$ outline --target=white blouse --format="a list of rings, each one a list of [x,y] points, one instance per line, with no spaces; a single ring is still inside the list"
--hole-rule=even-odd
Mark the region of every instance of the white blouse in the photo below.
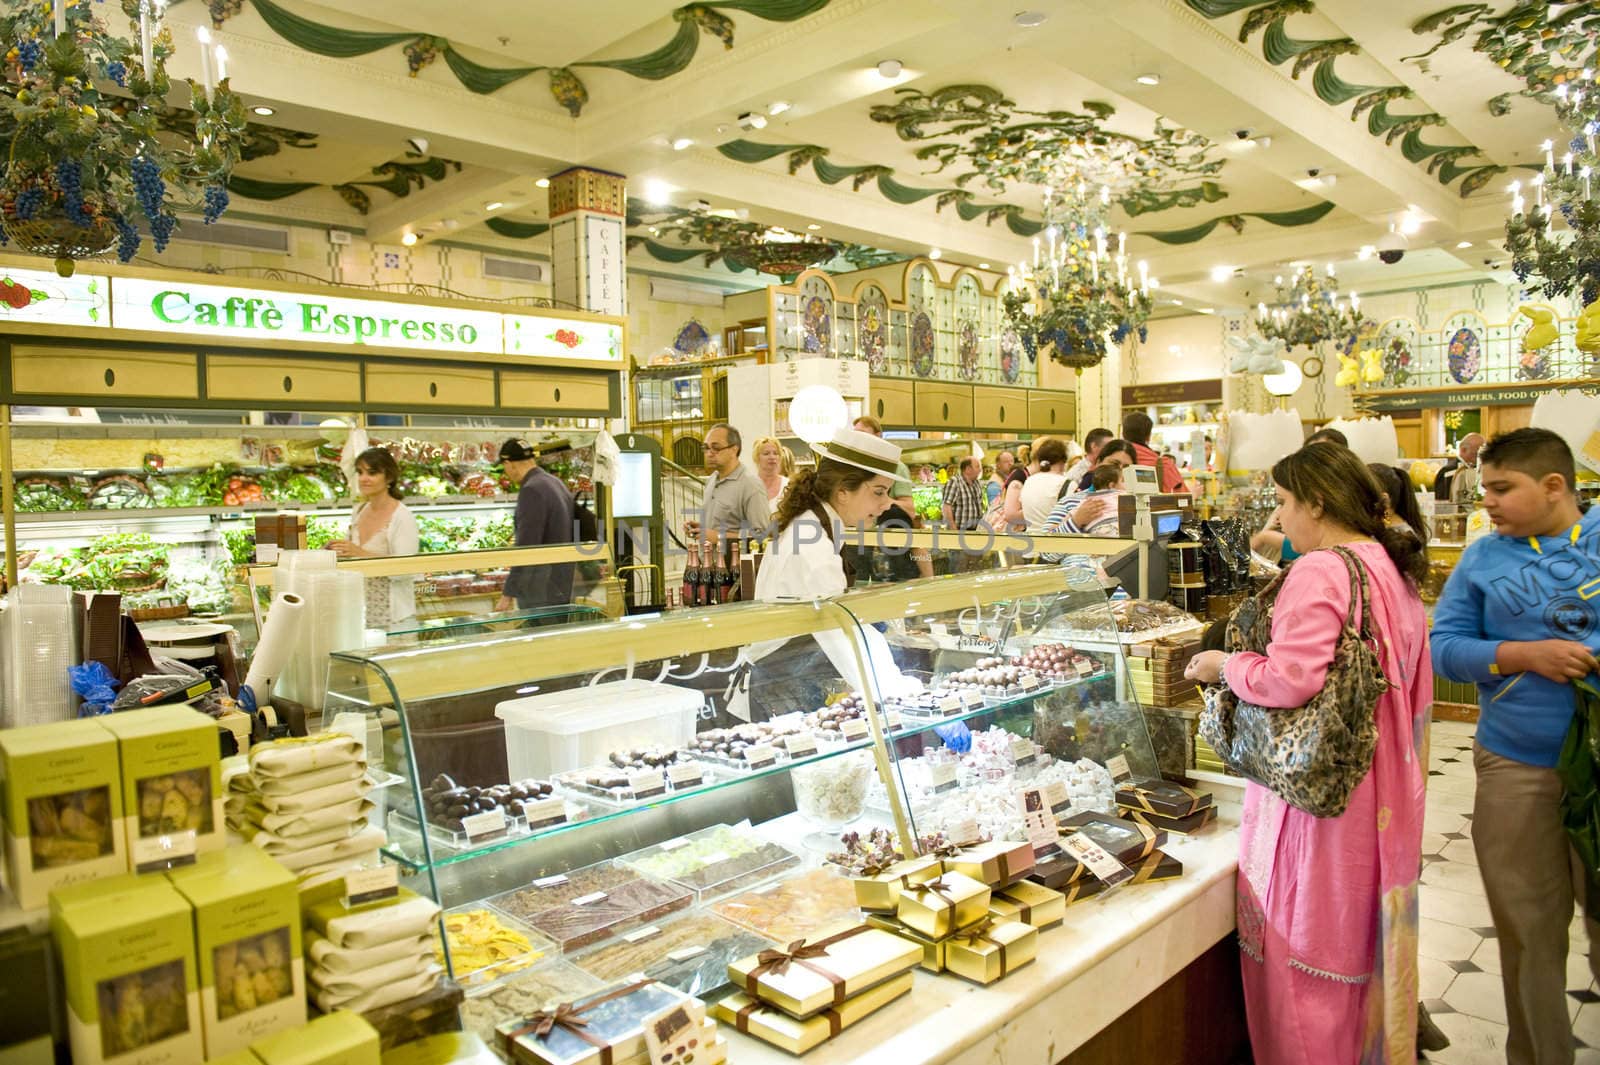
[[[416,615],[414,576],[398,576],[389,578],[368,578],[366,582],[367,628],[386,628]],[[402,502],[397,504],[386,526],[365,542],[359,540],[359,519],[365,504],[357,507],[351,516],[350,541],[374,555],[385,556],[410,555],[419,553],[420,535],[414,515]]]

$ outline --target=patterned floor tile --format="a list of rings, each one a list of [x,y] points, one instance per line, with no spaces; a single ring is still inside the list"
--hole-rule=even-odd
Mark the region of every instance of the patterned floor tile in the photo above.
[[[1426,886],[1419,894],[1419,909],[1422,916],[1467,928],[1480,928],[1493,925],[1487,903],[1481,893],[1471,894],[1440,887]],[[1448,868],[1451,863],[1445,863],[1429,869]]]
[[[1423,917],[1419,923],[1419,952],[1422,956],[1444,962],[1473,957],[1485,940],[1474,930]]]
[[[1498,1024],[1504,1024],[1506,1017],[1505,999],[1501,978],[1497,975],[1483,972],[1459,973],[1443,997],[1456,1011]]]
[[[1445,1050],[1429,1053],[1426,1060],[1444,1065],[1504,1065],[1506,1030],[1504,1024],[1497,1024],[1469,1015],[1455,1012],[1435,1015],[1430,1008],[1430,1015],[1435,1016],[1435,1022],[1452,1042]]]
[[[1450,841],[1438,852],[1447,860],[1465,864],[1477,865],[1477,857],[1470,838],[1463,838]]]

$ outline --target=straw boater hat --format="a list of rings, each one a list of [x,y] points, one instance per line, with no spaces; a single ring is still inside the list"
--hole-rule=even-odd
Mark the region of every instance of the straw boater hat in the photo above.
[[[901,453],[900,447],[871,434],[850,428],[834,429],[831,440],[813,445],[813,451],[821,457],[891,478],[896,476]]]

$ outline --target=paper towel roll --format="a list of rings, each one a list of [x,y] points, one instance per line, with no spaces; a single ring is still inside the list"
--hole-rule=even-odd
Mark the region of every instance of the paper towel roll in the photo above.
[[[285,665],[277,687],[282,695],[314,710],[321,710],[325,703],[328,656],[333,652],[362,648],[365,623],[365,601],[363,581],[359,574],[327,568],[296,572],[294,579],[296,592],[305,602],[292,655]]]
[[[270,700],[273,689],[293,651],[299,628],[303,624],[304,598],[295,593],[280,591],[273,600],[261,633],[244,685],[252,689],[258,704]]]

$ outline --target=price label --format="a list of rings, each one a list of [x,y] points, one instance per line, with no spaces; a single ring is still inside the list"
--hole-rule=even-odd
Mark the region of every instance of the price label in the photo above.
[[[1032,764],[1037,759],[1038,747],[1028,738],[1014,735],[1010,743],[1010,754],[1015,765],[1020,766]]]
[[[721,851],[716,851],[706,856],[704,864],[708,866],[721,862],[725,862],[730,860],[730,856],[727,852]]]
[[[947,624],[940,622],[929,622],[929,630],[932,635],[936,637],[947,637],[949,634],[949,629]]]
[[[978,841],[980,835],[979,827],[975,819],[966,819],[956,823],[948,838],[952,844],[965,845]]]
[[[745,749],[745,760],[748,767],[752,769],[758,769],[773,765],[777,760],[777,750],[770,745],[752,745]]]
[[[675,962],[682,962],[706,953],[706,947],[696,945],[687,947],[672,951],[667,954],[668,959]]]
[[[630,944],[636,944],[652,938],[660,934],[659,926],[652,925],[623,935],[622,938]]]
[[[1133,777],[1126,755],[1118,754],[1106,760],[1105,767],[1110,773],[1114,782]]]
[[[1085,659],[1080,659],[1075,662],[1074,667],[1079,677],[1084,677],[1092,675],[1098,671],[1099,667],[1093,660]]]
[[[543,889],[559,886],[568,882],[568,877],[564,875],[559,874],[552,876],[534,880],[531,885],[536,888]]]
[[[372,868],[356,870],[346,874],[344,878],[344,904],[347,909],[397,897],[399,893],[398,867],[393,865],[382,865]]]
[[[846,741],[854,741],[866,738],[870,731],[868,723],[861,719],[847,719],[841,723],[841,731]]]
[[[902,715],[898,711],[890,710],[885,710],[885,720],[887,731],[893,731],[901,728],[903,721]]]
[[[644,798],[664,794],[666,790],[665,776],[658,770],[649,770],[630,775],[629,779],[630,787],[636,798]]]
[[[814,755],[818,752],[817,742],[814,737],[807,735],[796,735],[785,738],[785,745],[791,757],[795,759],[807,757]]]
[[[667,778],[675,788],[684,788],[698,786],[703,782],[703,775],[700,766],[695,764],[669,766],[667,770]]]
[[[688,845],[689,841],[684,838],[681,837],[668,840],[660,844],[660,848],[664,851],[671,851],[682,847]]]
[[[197,834],[193,829],[180,832],[139,839],[133,843],[132,856],[136,872],[148,872],[174,868],[195,863],[197,859]]]
[[[937,705],[937,709],[942,716],[952,716],[960,714],[963,709],[963,703],[961,697],[955,694],[950,694],[941,698]]]
[[[523,809],[528,829],[532,830],[565,822],[567,818],[565,800],[557,797],[532,802],[524,802]]]
[[[603,891],[597,891],[592,893],[572,899],[571,905],[581,907],[593,904],[602,901],[608,897],[607,893]]]
[[[1070,804],[1070,796],[1064,782],[1058,781],[1052,781],[1044,786],[1046,800],[1053,811],[1059,808]]]
[[[984,697],[981,692],[974,689],[967,689],[961,692],[961,699],[965,707],[969,709],[975,709],[984,706]]]
[[[1023,817],[1026,838],[1036,852],[1051,849],[1057,845],[1059,833],[1048,801],[1043,788],[1025,788],[1017,792],[1017,803]]]
[[[1043,682],[1037,674],[1029,673],[1023,676],[1020,681],[1020,686],[1025,692],[1034,690],[1041,686]]]
[[[462,830],[468,841],[474,843],[505,835],[508,827],[504,811],[498,808],[471,815],[462,819]]]
[[[930,777],[932,790],[936,793],[940,793],[952,790],[957,787],[957,764],[953,761],[947,762],[934,763],[930,765]]]
[[[1061,844],[1068,854],[1076,858],[1110,889],[1133,878],[1133,872],[1082,832],[1075,832],[1064,839]]]

